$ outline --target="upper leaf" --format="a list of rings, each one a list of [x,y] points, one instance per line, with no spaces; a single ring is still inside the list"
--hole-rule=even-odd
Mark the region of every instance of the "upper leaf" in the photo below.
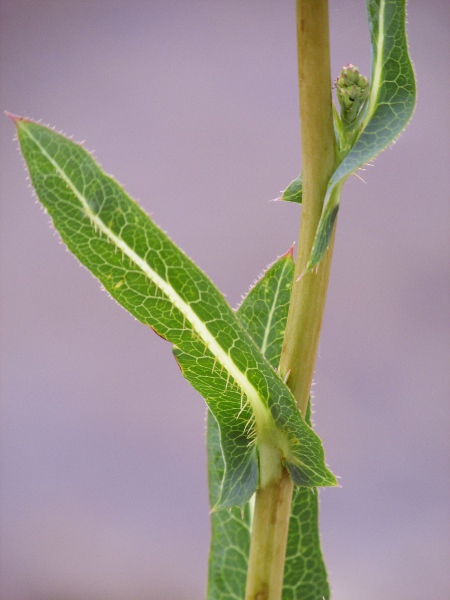
[[[405,128],[412,116],[414,110],[416,91],[414,73],[408,51],[405,21],[405,0],[367,0],[367,10],[370,28],[372,52],[371,83],[370,96],[360,133],[352,147],[332,176],[328,185],[321,219],[319,224],[308,267],[309,270],[319,263],[328,247],[339,207],[339,194],[334,193],[338,185],[344,182],[349,175],[374,158],[395,140]]]
[[[18,137],[38,197],[51,215],[55,226],[67,246],[100,281],[111,295],[139,320],[176,345],[175,354],[186,378],[203,395],[220,426],[221,443],[225,461],[225,471],[220,502],[221,506],[244,505],[253,493],[259,477],[255,444],[251,444],[256,435],[268,435],[276,441],[297,482],[307,485],[335,485],[335,479],[325,466],[323,449],[319,439],[300,416],[293,397],[288,388],[265,360],[221,294],[199,268],[182,252],[169,239],[110,176],[105,174],[91,156],[79,145],[43,126],[17,117]]]

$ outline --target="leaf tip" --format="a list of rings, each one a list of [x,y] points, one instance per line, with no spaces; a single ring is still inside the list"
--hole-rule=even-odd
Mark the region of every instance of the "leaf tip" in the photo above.
[[[293,242],[293,243],[286,253],[281,256],[280,258],[289,258],[293,259],[294,257],[295,242]]]
[[[18,115],[16,115],[6,110],[4,112],[5,116],[9,118],[13,123],[17,125],[17,122],[22,121],[26,121],[27,119]]]

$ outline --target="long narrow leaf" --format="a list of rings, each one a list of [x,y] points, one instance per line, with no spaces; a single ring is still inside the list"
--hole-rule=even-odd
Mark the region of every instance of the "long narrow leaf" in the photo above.
[[[185,376],[203,396],[219,424],[225,469],[219,506],[244,505],[254,492],[258,479],[257,444],[250,443],[263,434],[275,439],[295,481],[307,485],[335,485],[335,478],[325,466],[323,449],[319,439],[299,415],[292,394],[263,357],[221,294],[195,264],[179,250],[112,178],[104,173],[92,157],[81,146],[41,125],[16,117],[19,141],[38,197],[50,214],[63,240],[84,265],[99,279],[110,294],[136,318],[176,345],[175,354]]]
[[[374,158],[394,141],[402,132],[411,118],[414,110],[416,93],[414,73],[408,51],[405,22],[406,14],[406,0],[367,0],[367,10],[370,28],[372,51],[371,84],[370,98],[360,134],[352,148],[334,173],[328,185],[323,211],[307,269],[311,269],[320,262],[329,244],[339,208],[340,194],[335,191],[353,172]]]

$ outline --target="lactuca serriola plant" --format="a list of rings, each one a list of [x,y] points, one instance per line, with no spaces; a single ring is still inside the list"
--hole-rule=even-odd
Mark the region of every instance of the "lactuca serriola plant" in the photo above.
[[[105,173],[82,146],[31,119],[9,115],[17,127],[17,135],[35,192],[70,251],[98,278],[108,293],[135,317],[171,343],[182,374],[203,397],[207,405],[207,448],[212,530],[207,594],[208,600],[289,600],[323,600],[331,596],[320,544],[318,521],[318,487],[336,485],[336,478],[326,464],[322,444],[311,425],[310,379],[306,378],[306,398],[300,399],[286,349],[301,331],[293,325],[302,305],[316,310],[311,324],[313,361],[308,375],[311,379],[326,291],[327,275],[320,274],[329,260],[342,189],[347,178],[392,143],[410,120],[415,102],[415,83],[406,41],[404,0],[366,0],[372,47],[371,77],[361,74],[356,66],[347,64],[334,81],[338,105],[325,107],[323,119],[330,117],[332,169],[327,177],[318,221],[312,232],[312,243],[306,254],[301,248],[295,265],[292,249],[274,262],[252,288],[235,312],[211,281],[142,210],[113,178]],[[328,36],[324,0],[314,3],[298,0],[299,49],[327,43],[318,37]],[[305,203],[316,183],[306,171],[286,188],[280,200]],[[318,52],[316,71],[325,73],[325,99],[331,95],[331,77],[327,77],[328,54]],[[300,100],[303,107],[308,101],[300,83]],[[316,297],[314,289],[321,276],[324,282]],[[304,118],[302,129],[317,126]],[[300,67],[305,57],[299,52]]]

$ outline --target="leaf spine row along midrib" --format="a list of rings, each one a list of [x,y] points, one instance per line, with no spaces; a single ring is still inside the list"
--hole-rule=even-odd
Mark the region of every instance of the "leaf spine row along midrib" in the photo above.
[[[235,363],[227,352],[222,348],[203,322],[186,302],[182,299],[174,288],[165,280],[121,238],[114,233],[93,211],[87,199],[76,187],[66,173],[28,129],[25,129],[25,133],[37,146],[79,201],[94,230],[104,234],[109,241],[118,249],[152,281],[166,296],[169,300],[189,322],[194,330],[200,337],[208,350],[212,353],[214,357],[228,373],[228,378],[232,377],[248,399],[251,405],[256,421],[263,425],[267,423],[270,414],[259,394],[253,385]]]

